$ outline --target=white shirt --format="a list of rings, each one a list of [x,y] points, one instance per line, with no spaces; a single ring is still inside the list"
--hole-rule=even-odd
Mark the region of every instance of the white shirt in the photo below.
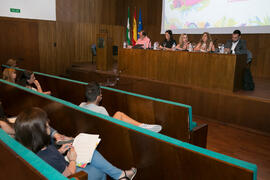
[[[235,54],[235,49],[239,41],[239,40],[235,42],[232,42],[232,47],[231,48],[232,54]]]
[[[109,116],[109,114],[106,109],[102,106],[98,106],[98,105],[92,103],[88,104],[86,102],[82,102],[79,106],[81,107],[95,112],[98,113]]]

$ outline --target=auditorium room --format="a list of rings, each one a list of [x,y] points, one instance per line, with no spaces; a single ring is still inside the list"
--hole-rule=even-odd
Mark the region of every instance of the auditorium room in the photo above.
[[[0,179],[19,180],[182,180],[270,180],[270,0],[238,0],[0,0]]]

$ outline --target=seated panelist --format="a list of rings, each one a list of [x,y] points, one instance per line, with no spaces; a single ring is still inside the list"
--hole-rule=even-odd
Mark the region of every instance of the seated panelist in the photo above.
[[[136,41],[136,45],[142,45],[142,47],[149,48],[151,48],[151,42],[149,37],[147,37],[147,33],[143,30],[142,29],[139,33],[139,37],[140,36],[138,40]]]
[[[171,50],[173,46],[176,46],[177,42],[174,40],[172,31],[171,30],[167,30],[165,33],[165,40],[161,43],[160,48],[162,49]]]
[[[179,38],[179,43],[176,47],[177,50],[188,50],[190,43],[188,40],[188,38],[187,34],[183,33],[185,34],[181,34]]]
[[[247,52],[246,41],[241,39],[241,31],[239,30],[235,30],[232,35],[232,39],[227,41],[225,45],[225,52],[232,54],[247,54]]]
[[[231,54],[247,54],[247,64],[249,64],[252,60],[252,53],[247,49],[246,42],[245,40],[241,39],[241,31],[239,30],[235,30],[232,35],[232,39],[227,41],[225,45],[225,52]]]
[[[199,42],[196,46],[194,50],[197,51],[204,52],[208,52],[215,51],[215,48],[213,42],[211,38],[211,36],[208,32],[204,32],[202,36],[200,41]]]

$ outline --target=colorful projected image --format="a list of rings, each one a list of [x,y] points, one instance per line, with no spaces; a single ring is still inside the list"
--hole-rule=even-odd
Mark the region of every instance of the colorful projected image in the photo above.
[[[270,13],[269,9],[270,5],[270,0],[204,0],[164,0],[164,4],[163,25],[163,29],[185,29],[208,28],[237,27],[256,26],[266,26],[270,25]]]

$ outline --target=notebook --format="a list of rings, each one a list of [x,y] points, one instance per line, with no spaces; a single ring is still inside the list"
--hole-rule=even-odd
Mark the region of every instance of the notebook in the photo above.
[[[76,165],[76,166],[80,167],[85,168],[87,164],[91,162],[93,154],[97,146],[101,140],[99,137],[99,135],[88,134],[84,133],[81,133],[75,137],[73,142],[73,146],[77,154]],[[68,162],[67,156],[66,159]]]

